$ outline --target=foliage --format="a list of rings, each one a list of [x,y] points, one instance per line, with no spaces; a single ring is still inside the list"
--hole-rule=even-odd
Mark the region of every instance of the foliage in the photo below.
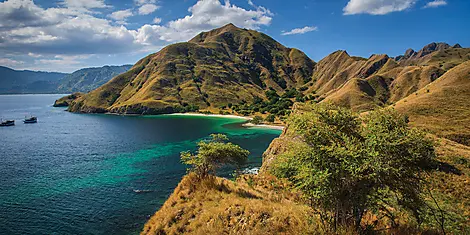
[[[265,94],[268,99],[267,101],[264,101],[260,98],[255,96],[254,100],[251,104],[245,103],[238,105],[234,105],[232,109],[241,114],[247,116],[256,112],[267,113],[267,112],[276,116],[283,116],[288,115],[293,103],[291,99],[297,96],[302,97],[301,100],[304,100],[302,94],[293,89],[290,90],[284,94],[283,94],[282,98],[278,95],[276,91],[272,89],[270,89],[265,92]]]
[[[428,140],[422,132],[409,128],[405,119],[393,110],[381,110],[372,112],[361,118],[346,109],[326,104],[306,106],[307,111],[293,115],[288,119],[288,134],[301,137],[302,141],[298,141],[291,145],[289,149],[275,160],[272,171],[276,176],[289,179],[296,187],[304,192],[311,205],[321,209],[321,218],[333,229],[340,225],[354,225],[359,228],[365,211],[386,211],[385,216],[389,217],[394,226],[394,214],[389,208],[401,207],[411,212],[417,220],[418,224],[422,222],[425,204],[422,191],[424,182],[423,171],[429,168],[435,157],[434,147],[432,141]]]
[[[250,120],[251,123],[256,124],[261,124],[263,122],[263,118],[259,116],[254,116],[252,120]]]
[[[206,177],[210,174],[215,174],[217,169],[224,165],[231,165],[240,166],[247,158],[250,152],[237,145],[227,142],[228,140],[227,136],[220,134],[212,134],[209,140],[198,142],[198,149],[196,154],[192,154],[189,150],[181,153],[181,159],[184,164],[191,165],[195,173],[202,178]]]
[[[270,114],[266,117],[265,121],[270,122],[271,122],[271,123],[275,121],[275,116],[273,114]]]

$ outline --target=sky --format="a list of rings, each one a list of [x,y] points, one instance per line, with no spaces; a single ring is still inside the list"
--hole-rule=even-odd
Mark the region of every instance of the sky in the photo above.
[[[177,42],[187,41],[199,33],[231,23],[239,27],[257,30],[267,34],[287,47],[297,48],[305,52],[311,59],[318,61],[336,50],[345,50],[351,55],[365,57],[375,54],[402,55],[408,47],[417,50],[432,42],[446,42],[452,45],[458,43],[465,47],[470,47],[470,0],[252,0],[73,0],[0,0],[0,65],[16,69],[67,72],[72,72],[81,68],[111,65],[133,64],[147,55],[158,51],[165,46]]]

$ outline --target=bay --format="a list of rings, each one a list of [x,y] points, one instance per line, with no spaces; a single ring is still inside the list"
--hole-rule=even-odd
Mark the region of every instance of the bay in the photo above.
[[[0,128],[0,234],[138,234],[149,217],[158,210],[186,172],[187,166],[180,164],[179,153],[186,150],[195,150],[197,142],[213,133],[226,133],[231,141],[249,150],[251,154],[245,168],[255,168],[261,166],[261,155],[271,141],[279,135],[281,131],[261,128],[248,128],[241,126],[244,120],[231,118],[184,116],[127,116],[87,114],[77,114],[66,112],[64,108],[53,108],[52,103],[63,95],[1,95],[0,100],[0,117],[6,119],[16,119],[16,126]],[[28,115],[38,116],[38,124],[23,124],[22,119]],[[220,173],[225,177],[230,177],[230,169]]]

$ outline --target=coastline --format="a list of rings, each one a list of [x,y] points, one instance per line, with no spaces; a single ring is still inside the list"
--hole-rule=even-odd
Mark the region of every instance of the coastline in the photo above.
[[[216,114],[212,114],[194,113],[172,113],[170,114],[162,114],[160,115],[167,116],[199,116],[212,117],[229,118],[234,118],[247,120],[251,120],[253,118],[240,116],[234,115],[230,115]]]
[[[233,118],[242,119],[248,121],[254,119],[250,117],[239,116],[235,115],[211,114],[193,113],[173,113],[171,114],[163,114],[161,115],[174,116],[199,116],[208,117],[229,118]],[[282,130],[286,127],[278,125],[258,124],[255,124],[248,122],[242,124],[243,127],[254,128],[262,128],[279,130],[283,131]]]

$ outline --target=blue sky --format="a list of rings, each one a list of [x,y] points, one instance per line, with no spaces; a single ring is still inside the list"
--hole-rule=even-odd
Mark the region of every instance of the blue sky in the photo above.
[[[291,0],[287,1],[259,0],[130,0],[124,1],[108,0],[8,0],[0,2],[0,65],[18,69],[70,72],[85,67],[111,65],[132,64],[141,58],[160,49],[169,44],[188,40],[200,32],[219,27],[231,22],[240,27],[254,29],[264,32],[288,47],[298,48],[316,61],[339,49],[347,50],[350,55],[368,57],[372,54],[388,54],[392,56],[402,55],[407,48],[418,50],[428,43],[435,42],[459,43],[465,47],[470,47],[470,1],[466,0]]]

